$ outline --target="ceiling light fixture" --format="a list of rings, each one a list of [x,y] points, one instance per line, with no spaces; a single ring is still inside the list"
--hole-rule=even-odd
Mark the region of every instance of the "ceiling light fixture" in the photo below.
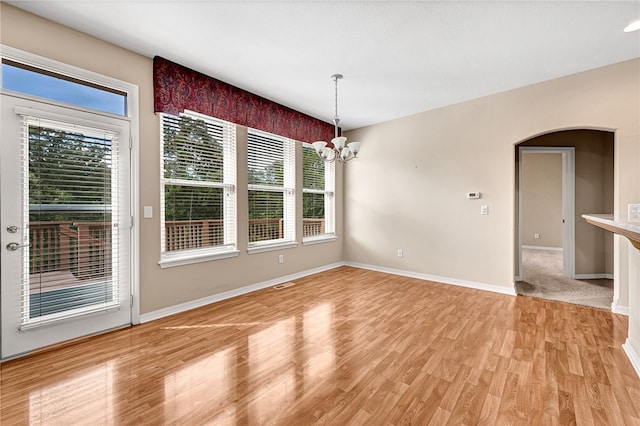
[[[360,142],[354,142],[346,143],[347,138],[343,136],[339,136],[339,129],[338,125],[340,120],[338,115],[338,111],[337,107],[338,103],[338,80],[344,77],[340,74],[335,74],[330,77],[333,79],[335,86],[335,114],[333,120],[335,132],[335,136],[330,143],[322,141],[317,141],[312,144],[318,156],[326,162],[333,162],[337,159],[341,162],[346,162],[356,158],[360,148]]]
[[[631,23],[626,27],[625,27],[623,31],[626,32],[631,32],[635,31],[640,30],[640,19],[638,19]]]

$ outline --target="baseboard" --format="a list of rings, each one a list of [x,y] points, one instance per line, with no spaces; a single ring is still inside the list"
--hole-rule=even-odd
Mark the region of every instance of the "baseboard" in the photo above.
[[[522,245],[522,248],[525,249],[539,250],[552,251],[563,251],[563,248],[561,247],[552,247],[538,246],[526,245]]]
[[[370,270],[413,278],[447,284],[497,293],[515,296],[517,295],[515,288],[508,288],[484,283],[469,281],[426,274],[377,266],[351,262],[345,262],[345,265],[357,268]]]
[[[622,347],[635,370],[636,374],[640,377],[640,355],[638,354],[630,343],[629,339],[628,337]]]
[[[344,261],[335,263],[303,271],[282,277],[250,285],[187,302],[140,315],[140,323],[144,323],[200,307],[266,288],[314,274],[333,269],[345,265]]]
[[[611,311],[614,313],[629,316],[629,308],[630,307],[626,306],[619,305],[614,301],[611,306]]]
[[[608,274],[605,273],[601,274],[575,274],[575,279],[579,280],[584,279],[614,279],[613,274]]]

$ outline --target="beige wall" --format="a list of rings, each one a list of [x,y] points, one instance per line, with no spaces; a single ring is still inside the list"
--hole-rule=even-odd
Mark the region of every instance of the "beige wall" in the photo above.
[[[610,132],[590,130],[569,130],[542,135],[522,143],[521,146],[556,147],[575,147],[575,268],[576,274],[613,274],[613,234],[588,224],[582,217],[583,214],[603,213],[613,213],[613,168],[614,134]]]
[[[522,208],[522,245],[536,246],[559,248],[563,248],[562,233],[562,154],[540,153],[523,153],[521,166],[522,174],[521,190]],[[534,238],[537,233],[539,238]]]
[[[152,206],[155,214],[153,219],[140,219],[140,310],[142,314],[227,291],[342,261],[342,169],[338,166],[336,180],[337,196],[336,212],[338,241],[316,245],[300,246],[294,249],[247,255],[247,229],[243,224],[247,221],[246,172],[246,132],[239,130],[238,153],[238,226],[240,256],[236,258],[212,261],[192,265],[161,269],[158,265],[160,254],[160,208],[159,119],[153,112],[152,63],[150,59],[27,13],[0,2],[1,25],[0,43],[26,51],[138,85],[140,101],[139,164],[139,206]],[[300,241],[302,232],[301,217],[301,189],[297,198],[298,223],[297,234]],[[301,172],[302,163],[298,154],[297,187],[302,188]],[[286,262],[278,264],[278,254],[283,254]]]
[[[639,158],[640,132],[640,59],[605,67],[351,131],[347,135],[349,139],[363,141],[360,159],[345,170],[345,228],[349,230],[345,244],[345,256],[348,261],[450,278],[513,288],[515,256],[515,145],[536,136],[559,130],[585,128],[615,131],[614,213],[625,211],[627,203],[640,199]],[[623,269],[617,282],[617,304],[628,306],[628,271]],[[464,195],[470,191],[481,191],[482,199],[469,201]],[[627,250],[628,242],[618,238],[619,250]],[[489,205],[489,215],[480,215],[481,204]],[[398,258],[395,251],[404,249],[404,258]]]

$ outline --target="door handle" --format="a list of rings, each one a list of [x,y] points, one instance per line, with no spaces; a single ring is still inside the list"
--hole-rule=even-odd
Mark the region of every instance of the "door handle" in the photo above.
[[[30,246],[30,244],[26,244],[22,245],[18,243],[14,242],[13,242],[6,244],[6,248],[10,251],[15,251],[19,249],[20,248],[25,248]]]

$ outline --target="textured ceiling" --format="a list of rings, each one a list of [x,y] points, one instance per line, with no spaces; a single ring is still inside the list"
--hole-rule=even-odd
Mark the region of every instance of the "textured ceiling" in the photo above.
[[[351,129],[634,58],[640,57],[640,31],[625,34],[622,29],[633,20],[640,18],[640,1],[422,1],[183,1],[75,1],[58,0],[54,1],[6,1],[15,6],[147,56],[159,55],[176,62],[326,121],[333,117],[333,73],[343,73],[339,86],[339,112],[342,128]]]

